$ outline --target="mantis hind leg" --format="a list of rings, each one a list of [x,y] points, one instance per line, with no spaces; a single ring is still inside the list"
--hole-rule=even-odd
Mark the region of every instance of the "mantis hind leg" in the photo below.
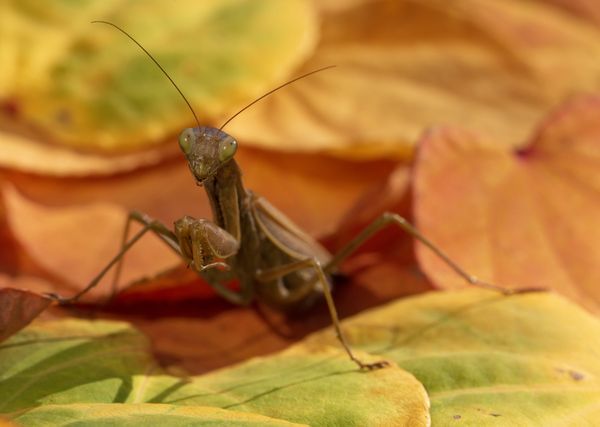
[[[128,217],[125,226],[120,250],[106,266],[97,274],[85,288],[70,298],[64,298],[52,293],[48,295],[63,304],[75,303],[81,297],[99,284],[100,281],[116,263],[117,265],[113,282],[113,292],[115,291],[122,268],[123,258],[130,248],[142,237],[149,231],[153,232],[179,255],[182,255],[173,232],[160,222],[156,220],[151,219],[145,215],[133,210]],[[129,233],[131,221],[140,222],[144,226],[129,240],[127,240]]]
[[[520,292],[535,291],[540,289],[525,289],[519,290],[509,289],[482,281],[475,276],[468,273],[445,253],[422,234],[404,218],[397,214],[386,212],[374,221],[345,246],[324,266],[323,271],[328,272],[335,268],[338,264],[357,249],[371,237],[376,233],[389,225],[395,225],[425,245],[433,252],[470,285],[493,290],[505,294],[511,294]]]
[[[324,270],[318,260],[314,258],[303,259],[291,263],[257,271],[255,277],[258,281],[267,282],[274,280],[299,270],[307,268],[312,268],[316,273],[324,294],[332,322],[338,339],[351,360],[358,365],[360,369],[370,370],[382,368],[388,366],[388,362],[383,360],[373,363],[365,363],[356,357],[352,351],[341,328],[338,315]],[[317,281],[313,281],[311,286],[316,286]]]

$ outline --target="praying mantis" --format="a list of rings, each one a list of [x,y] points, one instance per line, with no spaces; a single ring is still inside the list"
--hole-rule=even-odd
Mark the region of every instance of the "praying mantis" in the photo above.
[[[331,292],[330,279],[340,263],[374,234],[391,225],[397,226],[428,247],[469,284],[507,293],[514,292],[485,282],[469,274],[402,217],[394,213],[384,213],[336,253],[332,254],[263,198],[244,187],[240,169],[234,158],[238,141],[222,130],[228,123],[250,106],[281,88],[298,80],[332,67],[322,68],[300,76],[266,93],[233,115],[219,128],[202,126],[186,97],[164,69],[146,49],[124,30],[111,22],[95,21],[116,28],[141,48],[166,76],[185,101],[199,126],[183,130],[179,137],[179,145],[186,159],[194,180],[205,189],[212,211],[213,221],[185,216],[175,221],[173,229],[140,212],[132,211],[127,218],[120,250],[87,286],[74,296],[65,298],[55,294],[50,295],[61,304],[74,303],[83,295],[96,286],[111,268],[115,267],[114,286],[118,283],[124,257],[128,250],[148,232],[154,233],[221,296],[233,304],[245,306],[256,300],[283,311],[297,310],[308,307],[321,298],[325,299],[337,338],[350,359],[362,370],[380,369],[389,364],[384,360],[368,364],[355,356],[342,330]],[[128,237],[132,221],[141,224],[142,228],[132,237]],[[236,278],[239,282],[239,290],[233,291],[224,284]]]

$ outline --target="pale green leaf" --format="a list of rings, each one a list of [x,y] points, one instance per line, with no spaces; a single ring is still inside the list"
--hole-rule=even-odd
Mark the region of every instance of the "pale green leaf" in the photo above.
[[[565,300],[551,293],[533,293],[505,296],[492,292],[472,289],[458,292],[432,293],[404,300],[364,313],[345,322],[344,329],[356,347],[390,359],[416,376],[425,386],[431,399],[433,425],[451,425],[455,422],[470,426],[595,426],[600,417],[600,324],[597,319]],[[331,330],[310,336],[304,346],[336,342]]]
[[[208,407],[194,406],[183,406],[160,404],[122,404],[96,403],[87,404],[47,405],[35,408],[16,416],[16,421],[26,426],[78,426],[104,426],[108,427],[123,425],[132,426],[150,426],[154,425],[171,426],[209,426],[280,427],[298,427],[303,425],[275,419],[264,416]]]
[[[59,424],[78,417],[82,411],[87,413],[85,423],[103,425],[118,421],[107,414],[107,409],[121,408],[115,417],[133,417],[138,407],[141,420],[153,411],[162,417],[171,412],[175,415],[172,425],[177,425],[195,410],[206,411],[205,406],[234,411],[231,419],[239,419],[239,412],[251,413],[302,424],[332,426],[407,425],[427,426],[429,417],[429,400],[421,384],[410,374],[394,366],[374,372],[361,372],[338,346],[311,349],[310,353],[299,348],[270,357],[254,359],[234,367],[197,377],[178,377],[169,375],[155,363],[149,353],[145,338],[125,323],[95,321],[67,320],[34,324],[0,345],[0,414],[29,425],[43,425],[53,419]],[[113,404],[110,408],[97,404]],[[182,407],[192,407],[197,409],[178,409]],[[151,404],[159,405],[152,410]]]

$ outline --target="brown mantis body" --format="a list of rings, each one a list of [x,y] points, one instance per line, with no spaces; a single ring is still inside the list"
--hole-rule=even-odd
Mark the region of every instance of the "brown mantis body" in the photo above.
[[[371,236],[391,224],[398,226],[429,247],[470,284],[507,292],[502,288],[483,282],[468,274],[399,215],[386,212],[336,254],[332,255],[316,241],[305,233],[265,200],[243,186],[240,169],[234,159],[237,143],[234,138],[220,129],[199,126],[186,129],[180,135],[179,144],[186,158],[194,179],[205,188],[212,209],[213,221],[185,216],[175,222],[173,230],[141,213],[131,212],[126,223],[121,250],[87,287],[73,297],[68,299],[55,296],[61,303],[73,302],[99,283],[102,277],[116,264],[115,285],[118,280],[123,256],[148,231],[156,234],[168,245],[220,295],[234,304],[247,305],[256,300],[285,311],[307,307],[320,298],[325,298],[337,336],[348,355],[361,369],[371,369],[386,366],[387,362],[364,363],[354,355],[341,330],[329,283],[330,276],[344,259]],[[131,220],[142,224],[142,228],[131,239],[127,240]],[[223,285],[233,279],[239,280],[239,291],[234,291]],[[114,24],[102,22],[116,27],[142,48],[159,67],[166,74],[153,57],[134,39]],[[259,98],[244,109],[283,86],[282,85]],[[290,83],[313,73],[308,73],[286,83]],[[167,76],[183,97],[176,84]]]

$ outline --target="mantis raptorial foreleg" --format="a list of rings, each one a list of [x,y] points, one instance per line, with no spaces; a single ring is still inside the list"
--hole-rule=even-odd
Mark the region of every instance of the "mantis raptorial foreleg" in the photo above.
[[[230,271],[230,266],[224,262],[218,261],[214,262],[213,259],[225,259],[234,255],[238,252],[240,245],[239,241],[228,232],[210,221],[203,219],[196,219],[190,216],[185,216],[175,222],[175,233],[184,256],[191,260],[195,268],[200,271],[205,271],[210,269],[219,267]]]
[[[208,220],[204,219],[196,219],[190,216],[185,216],[175,222],[175,232],[185,261],[199,273],[217,293],[230,302],[237,305],[248,305],[253,297],[253,292],[248,284],[241,281],[241,288],[239,292],[233,291],[221,283],[234,277],[228,264],[215,259],[226,259],[233,256],[238,252],[240,245],[239,241],[230,233]]]
[[[202,252],[201,246],[203,241],[198,230],[208,228],[213,231],[211,237],[214,244],[214,236],[220,233],[214,229],[221,230],[222,236],[228,233],[206,220],[196,220],[190,217],[185,217],[177,222],[185,221],[192,233],[188,237],[184,232],[180,235],[175,233],[158,220],[151,219],[146,215],[136,211],[131,211],[128,216],[124,229],[120,251],[112,259],[85,288],[70,298],[64,298],[54,294],[48,294],[63,304],[74,303],[83,295],[98,285],[102,278],[116,265],[113,283],[113,292],[115,291],[121,274],[124,257],[128,250],[149,231],[153,232],[187,263],[192,265],[196,271],[200,274],[217,293],[232,303],[239,305],[248,305],[253,295],[243,287],[240,293],[233,291],[220,283],[223,281],[230,280],[233,276],[227,271],[215,269],[222,266],[223,262],[214,262],[203,265],[196,266],[192,260],[200,261],[199,252]],[[127,241],[132,221],[140,223],[142,227],[131,239]],[[222,253],[229,251],[232,247],[238,245],[230,243],[229,238],[225,237],[229,244],[224,246]],[[209,222],[211,226],[203,227]],[[204,224],[199,226],[194,224]],[[185,242],[180,246],[180,242]]]
[[[158,221],[151,219],[146,215],[134,211],[129,214],[125,227],[122,242],[121,256],[119,258],[113,283],[114,290],[118,281],[125,251],[124,249],[132,220],[138,222],[145,226],[152,224],[157,235],[169,246],[191,267],[202,276],[217,293],[230,302],[237,305],[247,305],[251,299],[251,294],[243,288],[240,294],[221,284],[233,277],[227,271],[219,270],[221,268],[228,271],[229,267],[226,263],[219,261],[213,262],[208,260],[214,257],[226,258],[236,253],[239,248],[239,242],[227,232],[208,220],[194,218],[186,216],[176,221],[174,232]]]
[[[394,213],[386,212],[379,217],[364,229],[351,241],[335,254],[331,260],[323,267],[324,272],[328,273],[334,270],[339,264],[343,260],[357,249],[372,236],[389,225],[396,225],[413,237],[423,243],[469,284],[480,287],[500,292],[504,294],[510,294],[522,291],[505,288],[493,284],[487,283],[468,273],[449,257],[446,253],[436,246],[428,239],[424,236],[405,219],[399,215]]]
[[[329,284],[324,271],[319,261],[314,258],[307,258],[307,259],[295,261],[287,264],[257,271],[255,277],[258,281],[267,282],[280,278],[288,274],[307,268],[311,268],[316,272],[318,281],[321,285],[336,334],[336,335],[350,359],[356,363],[362,369],[378,369],[389,365],[387,361],[380,361],[372,363],[364,363],[354,355],[349,345],[341,328],[337,310],[334,303]],[[317,280],[312,282],[312,286],[316,286]]]

